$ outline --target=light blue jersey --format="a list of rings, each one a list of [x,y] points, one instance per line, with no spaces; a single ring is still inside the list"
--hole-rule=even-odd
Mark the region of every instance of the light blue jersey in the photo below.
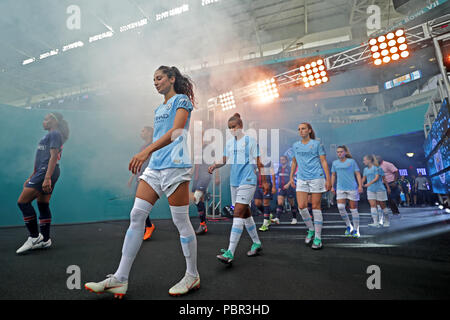
[[[186,109],[189,113],[184,129],[186,131],[180,136],[168,145],[156,151],[152,155],[148,167],[151,169],[160,170],[170,168],[187,168],[192,167],[187,140],[187,133],[189,129],[189,123],[193,106],[189,98],[183,94],[177,94],[168,100],[166,104],[162,104],[155,110],[154,121],[154,129],[153,140],[154,142],[159,139],[172,128],[177,110],[180,108]]]
[[[350,158],[346,158],[344,162],[337,160],[333,161],[331,171],[336,173],[337,183],[336,190],[348,191],[355,190],[359,187],[358,186],[355,175],[355,171],[360,171],[358,166],[355,160]]]
[[[366,183],[370,182],[374,179],[377,174],[380,175],[378,180],[367,188],[368,191],[375,192],[382,191],[386,191],[385,187],[383,183],[382,178],[384,176],[384,172],[381,168],[374,165],[370,168],[366,167],[363,172],[363,176],[366,176]]]
[[[304,180],[311,180],[315,179],[326,178],[320,161],[320,155],[326,155],[323,145],[320,141],[311,139],[307,144],[304,144],[300,141],[298,141],[293,144],[293,148],[294,156],[296,160],[298,167],[297,175],[297,179]]]
[[[260,155],[259,151],[259,147],[255,139],[249,136],[244,136],[238,140],[234,138],[227,141],[224,152],[224,154],[227,158],[227,164],[231,164],[230,185],[234,187],[237,187],[241,185],[256,185],[257,180],[256,169],[256,158]]]

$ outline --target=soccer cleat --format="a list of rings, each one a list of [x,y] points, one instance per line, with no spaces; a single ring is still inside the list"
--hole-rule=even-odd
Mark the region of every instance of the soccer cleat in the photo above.
[[[308,231],[307,235],[305,239],[305,244],[309,245],[311,243],[313,236],[314,238],[315,232],[314,230],[308,230]]]
[[[155,225],[153,223],[151,227],[146,227],[145,229],[145,233],[143,237],[143,240],[147,240],[151,238],[152,234],[155,229]]]
[[[231,251],[229,250],[227,250],[221,249],[222,254],[216,256],[219,260],[220,261],[226,264],[230,264],[233,261],[234,257]]]
[[[42,249],[49,248],[52,244],[51,239],[46,240],[48,241],[43,241],[43,240],[34,245],[32,249],[34,250],[35,249]]]
[[[181,281],[176,284],[171,288],[169,290],[169,295],[174,296],[178,296],[186,294],[190,291],[195,290],[200,288],[200,278],[199,276],[195,277],[190,275],[191,274],[186,273],[184,277],[181,280]]]
[[[390,227],[390,221],[387,219],[385,219],[382,226],[385,227]]]
[[[346,237],[350,237],[353,230],[354,229],[350,226],[349,226],[345,228],[347,229],[346,230],[344,234]]]
[[[297,219],[295,218],[293,218],[291,222],[291,225],[293,225],[297,224]]]
[[[247,252],[247,256],[250,257],[258,255],[261,250],[262,250],[262,246],[261,243],[253,243],[251,247],[250,251]]]
[[[205,222],[201,222],[197,230],[196,231],[196,235],[200,235],[208,233],[207,232],[207,226]]]
[[[377,222],[373,223],[367,225],[370,227],[379,228],[380,226],[381,225]]]
[[[259,230],[265,232],[263,231],[267,231],[269,230],[270,220],[264,219],[263,224],[259,229]]]
[[[42,242],[43,238],[42,234],[39,234],[38,237],[35,238],[29,237],[28,238],[24,244],[15,252],[18,254],[20,254],[28,251],[34,249],[35,246],[40,242]]]
[[[128,286],[128,281],[121,282],[113,276],[115,275],[109,274],[111,275],[107,275],[107,279],[97,283],[95,282],[90,282],[85,284],[85,289],[91,292],[99,294],[107,292],[114,294],[114,298],[122,299],[126,293]]]
[[[317,250],[321,249],[322,247],[322,243],[321,239],[315,238],[312,245],[312,249]]]
[[[351,237],[356,238],[360,238],[360,234],[355,228],[353,231],[352,229],[351,236]]]
[[[271,219],[271,222],[276,224],[280,224],[280,222],[279,218],[274,218],[276,219]]]

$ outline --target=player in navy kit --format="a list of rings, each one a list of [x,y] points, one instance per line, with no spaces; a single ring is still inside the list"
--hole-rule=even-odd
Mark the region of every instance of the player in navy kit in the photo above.
[[[270,159],[263,159],[262,157],[261,162],[263,165],[259,171],[258,169],[257,180],[257,184],[254,196],[254,204],[257,208],[263,206],[263,225],[258,229],[261,231],[268,231],[268,228],[271,223],[271,219],[270,206],[274,194],[276,194],[276,183],[274,171]],[[265,177],[265,181],[269,184],[268,191],[265,195],[264,193],[263,186],[263,176]]]
[[[154,118],[154,132],[153,143],[132,158],[129,164],[129,169],[134,174],[140,171],[144,162],[150,157],[150,163],[141,176],[136,195],[135,202],[130,214],[130,225],[125,236],[120,263],[116,272],[100,282],[91,282],[84,284],[87,290],[97,293],[110,292],[116,297],[121,298],[126,294],[128,287],[128,278],[134,260],[137,255],[143,240],[145,220],[158,199],[164,194],[167,196],[173,221],[178,231],[182,249],[186,264],[186,272],[183,278],[168,291],[170,295],[182,295],[200,287],[200,278],[197,268],[197,244],[196,235],[189,218],[189,183],[191,179],[192,168],[187,141],[187,136],[194,100],[193,84],[190,79],[180,73],[176,67],[161,66],[154,72],[154,84],[157,91],[164,96],[164,101],[156,108]]]
[[[21,254],[30,250],[50,247],[52,243],[50,237],[51,212],[49,206],[50,199],[56,183],[60,174],[60,170],[58,162],[61,157],[62,148],[69,135],[69,129],[67,123],[59,112],[48,113],[43,122],[43,128],[49,132],[40,140],[35,157],[34,171],[24,184],[24,188],[18,200],[18,205],[23,215],[25,224],[28,230],[29,236],[27,240],[15,253]],[[31,203],[37,198],[37,203],[40,214],[39,219],[40,223],[38,228],[36,213]]]
[[[197,208],[200,221],[200,224],[196,232],[197,236],[198,235],[206,234],[208,230],[207,228],[206,219],[205,196],[211,179],[211,174],[209,174],[208,169],[209,165],[204,163],[200,164],[195,164],[194,168],[193,179],[193,185],[191,190],[193,193],[194,202]]]
[[[280,157],[280,165],[277,172],[277,177],[278,185],[276,217],[274,220],[275,223],[279,222],[281,215],[284,210],[284,205],[286,197],[289,202],[291,209],[292,219],[291,224],[297,224],[297,218],[298,208],[295,201],[296,195],[296,191],[291,185],[289,181],[290,174],[291,168],[289,165],[289,160],[287,156],[284,155]]]

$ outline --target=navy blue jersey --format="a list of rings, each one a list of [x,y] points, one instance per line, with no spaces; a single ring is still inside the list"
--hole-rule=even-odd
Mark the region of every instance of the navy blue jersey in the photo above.
[[[280,165],[278,169],[277,176],[278,184],[279,188],[282,188],[289,182],[290,178],[291,167],[288,165],[287,164],[284,168],[281,166]]]
[[[62,148],[63,139],[61,133],[57,130],[52,130],[43,137],[40,141],[36,152],[34,169],[37,171],[41,169],[47,169],[49,161],[51,156],[50,149],[56,149],[59,151],[58,160],[60,159],[60,155]]]

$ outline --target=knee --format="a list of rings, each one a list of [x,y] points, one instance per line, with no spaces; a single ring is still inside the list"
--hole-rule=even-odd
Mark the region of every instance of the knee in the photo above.
[[[341,210],[339,211],[344,210],[345,210],[345,204],[343,203],[339,203],[337,204],[338,210]]]

